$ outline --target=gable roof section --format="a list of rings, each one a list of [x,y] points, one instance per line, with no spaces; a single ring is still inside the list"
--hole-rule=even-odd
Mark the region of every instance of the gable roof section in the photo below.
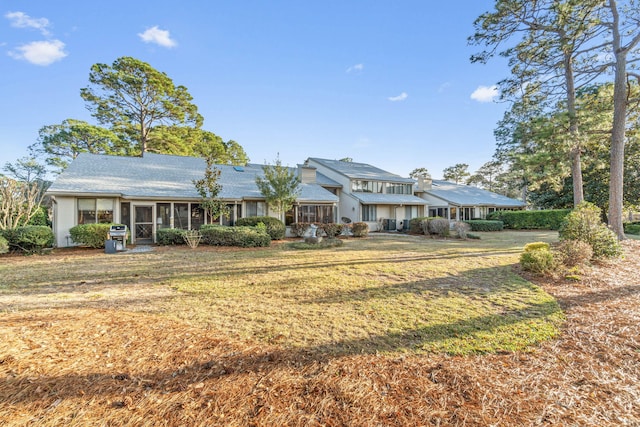
[[[345,176],[351,179],[357,179],[373,181],[393,182],[398,183],[414,184],[415,180],[408,178],[404,178],[398,175],[386,171],[368,164],[352,162],[346,162],[338,160],[333,160],[317,158],[309,158],[313,161],[322,165],[327,168]]]
[[[462,206],[484,206],[507,207],[523,207],[527,205],[524,202],[482,189],[476,187],[465,185],[461,185],[442,180],[432,180],[432,189],[424,191],[427,194],[432,195],[455,205]]]
[[[181,199],[200,199],[192,181],[203,178],[206,167],[206,161],[201,158],[145,153],[144,157],[133,157],[98,155],[81,153],[55,181],[46,193],[53,195],[108,195],[126,198]],[[264,199],[255,182],[256,176],[263,176],[263,165],[248,164],[240,168],[230,165],[215,165],[222,172],[218,181],[223,187],[218,197],[227,200]],[[300,184],[299,202],[338,202],[338,197],[317,184]],[[322,181],[332,181],[325,177]]]
[[[423,206],[427,204],[425,200],[413,195],[387,194],[375,193],[354,192],[350,194],[357,199],[363,204],[370,205],[416,205]]]

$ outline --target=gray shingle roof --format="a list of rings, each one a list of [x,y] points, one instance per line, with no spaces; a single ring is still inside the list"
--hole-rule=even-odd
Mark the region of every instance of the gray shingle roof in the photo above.
[[[423,206],[427,204],[425,200],[415,196],[411,195],[388,194],[374,193],[367,193],[355,192],[350,194],[355,197],[363,204],[390,205],[419,205]]]
[[[203,177],[206,166],[205,160],[201,158],[146,153],[143,157],[130,157],[97,155],[81,153],[55,181],[47,192],[52,195],[75,194],[110,194],[126,198],[200,199],[192,181]],[[263,175],[263,165],[249,164],[240,168],[229,165],[216,165],[221,172],[219,182],[223,187],[218,197],[225,200],[264,199],[255,183],[256,176]],[[338,202],[338,197],[317,184],[300,184],[299,202]],[[336,183],[322,176],[320,182],[326,181]]]
[[[453,204],[463,206],[485,206],[508,207],[521,207],[526,205],[524,202],[472,186],[461,185],[442,180],[432,180],[432,189],[424,192],[445,200]]]
[[[351,179],[373,180],[378,181],[414,184],[415,180],[408,178],[404,178],[398,175],[386,171],[368,164],[352,162],[346,162],[338,160],[333,160],[317,158],[310,158],[310,159]]]

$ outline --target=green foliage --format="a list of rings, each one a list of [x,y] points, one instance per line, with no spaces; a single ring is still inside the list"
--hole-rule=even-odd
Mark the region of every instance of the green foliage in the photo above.
[[[295,236],[298,237],[303,237],[306,232],[310,227],[311,223],[292,223],[290,226],[291,233]]]
[[[470,225],[472,231],[492,232],[493,231],[502,231],[504,228],[504,222],[497,220],[467,220],[466,223]]]
[[[455,182],[453,183],[459,184],[464,182],[466,178],[470,176],[468,169],[469,165],[467,164],[460,163],[453,166],[445,168],[443,171],[443,178],[448,181]]]
[[[3,254],[8,252],[9,250],[9,244],[6,238],[1,234],[0,235],[0,254]]]
[[[624,226],[624,230],[626,234],[639,235],[640,235],[640,223],[625,223]]]
[[[576,240],[588,243],[593,248],[593,258],[611,258],[620,256],[622,253],[622,248],[614,232],[608,228],[601,220],[601,209],[589,202],[583,202],[576,207],[565,219],[559,231],[560,240]]]
[[[555,256],[559,262],[568,267],[576,267],[588,264],[593,256],[593,249],[588,243],[577,240],[562,240],[555,248]]]
[[[92,248],[105,248],[105,241],[108,240],[108,235],[110,228],[113,224],[82,224],[75,226],[70,229],[70,235],[73,242],[82,246],[86,246]]]
[[[262,195],[264,196],[269,208],[282,215],[291,208],[295,202],[300,191],[300,181],[294,170],[287,167],[283,166],[279,158],[277,158],[274,165],[267,165],[263,166],[264,177],[256,176],[256,184]]]
[[[481,238],[480,236],[475,234],[469,233],[467,233],[467,238],[469,239],[480,240]]]
[[[256,227],[242,226],[203,225],[200,229],[202,237],[202,243],[214,246],[260,247],[266,247],[270,245],[271,239],[267,232]]]
[[[529,243],[524,246],[524,252],[530,252],[536,250],[550,250],[550,247],[549,243],[543,242],[531,242],[533,243]]]
[[[223,187],[217,182],[222,172],[214,166],[212,157],[208,157],[206,160],[205,176],[201,179],[192,181],[198,193],[202,199],[201,204],[204,210],[213,218],[217,218],[229,214],[229,208],[225,202],[221,200],[218,196]]]
[[[431,174],[428,172],[427,168],[421,167],[420,168],[416,168],[410,172],[409,177],[415,179],[419,179],[417,178],[422,177],[431,178]]]
[[[409,224],[409,233],[412,234],[424,234],[424,224],[428,219],[428,217],[416,217],[418,218],[414,218],[410,219]]]
[[[286,246],[293,249],[304,250],[314,250],[325,249],[343,246],[344,242],[342,240],[335,238],[326,238],[317,243],[295,242],[290,243]]]
[[[367,237],[369,232],[369,227],[367,223],[363,222],[354,222],[351,227],[351,230],[354,237]]]
[[[182,245],[186,243],[185,238],[186,230],[180,229],[164,228],[162,229],[158,229],[156,233],[156,238],[157,244],[162,245]]]
[[[324,232],[329,239],[334,238],[338,236],[342,233],[343,229],[343,225],[342,224],[334,223],[323,223],[321,224],[317,224],[318,228]]]
[[[189,126],[199,128],[202,124],[203,119],[198,113],[197,108],[192,102],[192,97],[184,86],[178,86],[164,73],[153,68],[149,64],[131,57],[120,57],[110,65],[99,63],[92,65],[89,77],[90,86],[81,89],[81,94],[93,116],[102,124],[106,124],[123,139],[130,141],[136,152],[130,154],[139,154],[147,152],[150,133],[154,126],[162,124]]]
[[[44,206],[40,206],[35,213],[30,219],[27,224],[28,225],[51,226],[48,215],[48,209]]]
[[[7,241],[10,249],[31,253],[37,253],[42,251],[42,249],[53,247],[54,239],[54,235],[52,229],[46,226],[27,225],[3,231],[3,236]]]
[[[557,267],[552,252],[548,249],[544,249],[540,248],[540,249],[531,250],[523,252],[520,257],[520,263],[524,270],[539,274],[544,274],[549,273]]]
[[[258,226],[261,222],[266,228],[266,230],[272,240],[281,240],[285,238],[286,232],[286,227],[283,222],[276,218],[265,216],[258,216],[256,217],[251,217],[241,218],[236,221],[236,226]]]
[[[495,211],[488,215],[486,219],[493,220],[498,220],[503,222],[504,228],[511,229],[539,229],[558,230],[562,224],[563,219],[572,211],[569,209],[556,209],[554,210],[541,210],[519,211]]]

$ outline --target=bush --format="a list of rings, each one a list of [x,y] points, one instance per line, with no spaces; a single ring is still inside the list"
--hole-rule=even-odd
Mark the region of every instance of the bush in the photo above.
[[[286,232],[286,227],[283,222],[276,218],[265,216],[259,216],[255,217],[240,218],[236,222],[236,226],[251,226],[255,227],[259,223],[263,223],[266,227],[268,233],[272,241],[273,240],[281,240],[285,238]]]
[[[576,240],[562,240],[555,248],[556,257],[559,262],[568,267],[573,267],[585,265],[590,261],[593,256],[593,249],[588,243]]]
[[[217,225],[205,225],[200,228],[200,232],[202,236],[202,243],[214,246],[227,246],[250,247],[265,247],[270,245],[271,240],[270,236],[265,230],[261,230],[257,227],[239,226],[232,227]]]
[[[487,220],[499,220],[503,222],[504,228],[511,229],[541,229],[558,230],[562,224],[563,219],[572,211],[569,209],[558,209],[554,210],[518,211],[497,211],[493,212],[487,216]]]
[[[457,233],[459,238],[464,239],[466,240],[467,238],[468,233],[471,229],[471,227],[468,223],[464,222],[455,222],[454,225],[454,229]]]
[[[31,225],[27,226],[23,226],[10,230],[6,230],[3,232],[3,236],[7,241],[9,249],[16,250],[20,250],[29,253],[36,253],[42,251],[42,249],[52,247],[54,240],[54,235],[52,229],[47,226],[40,226]]]
[[[418,218],[414,218],[409,221],[409,233],[412,234],[425,234],[424,226],[425,222],[430,218],[427,217],[416,217]]]
[[[561,240],[575,240],[584,242],[590,245],[593,251],[593,258],[611,258],[620,256],[622,253],[622,248],[614,232],[608,228],[601,220],[601,209],[589,202],[584,202],[580,204],[567,216],[560,229],[559,235]]]
[[[464,222],[470,225],[472,231],[490,232],[497,231],[502,231],[504,227],[504,223],[499,220],[469,220]]]
[[[331,223],[325,223],[321,224],[318,224],[318,228],[322,230],[326,235],[329,238],[334,238],[338,236],[342,233],[343,228],[343,224]]]
[[[291,233],[295,236],[298,237],[303,237],[306,232],[310,227],[311,223],[292,223],[290,226]]]
[[[108,238],[108,235],[110,228],[113,224],[93,224],[83,224],[75,226],[70,229],[70,235],[73,242],[82,246],[86,246],[92,248],[105,248],[105,242]]]
[[[344,242],[342,240],[335,238],[327,238],[317,243],[297,242],[293,242],[288,244],[288,248],[303,250],[312,250],[325,249],[343,246]]]
[[[369,232],[369,227],[367,226],[369,225],[364,222],[356,222],[352,224],[351,230],[353,234],[354,237],[367,237]]]
[[[624,226],[624,231],[626,234],[639,235],[640,235],[640,224],[636,223],[625,223]]]
[[[524,270],[540,274],[545,274],[551,272],[556,266],[556,264],[552,252],[548,249],[539,248],[523,252],[520,257],[520,263]]]
[[[3,254],[8,252],[9,250],[9,245],[7,240],[4,236],[0,235],[0,254]]]
[[[533,243],[526,244],[524,247],[524,252],[528,252],[536,250],[545,250],[549,251],[550,250],[550,246],[548,243],[544,242],[531,242]]]
[[[182,245],[186,243],[185,238],[186,230],[178,229],[165,228],[163,229],[157,229],[156,236],[157,244],[162,245]]]
[[[445,237],[449,236],[450,232],[450,223],[449,219],[439,218],[428,219],[427,229],[429,234],[437,235],[441,237]]]
[[[48,215],[48,211],[46,207],[40,206],[34,216],[29,220],[27,225],[52,226],[51,225]]]

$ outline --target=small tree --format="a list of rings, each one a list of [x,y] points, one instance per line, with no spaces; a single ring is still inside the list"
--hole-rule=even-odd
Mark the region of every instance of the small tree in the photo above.
[[[256,184],[267,203],[278,214],[280,219],[284,221],[284,213],[291,209],[296,200],[300,190],[300,181],[294,170],[282,165],[279,156],[275,161],[275,165],[267,165],[263,166],[264,178],[259,176],[256,179]]]
[[[42,195],[41,187],[38,181],[30,182],[22,182],[6,177],[0,176],[0,230],[13,229],[19,226],[27,224],[29,220],[39,212]]]
[[[202,199],[201,205],[206,212],[213,218],[217,218],[221,216],[229,214],[229,208],[223,201],[218,198],[219,194],[223,187],[217,182],[220,176],[221,172],[219,169],[215,168],[212,157],[208,157],[206,160],[207,165],[205,170],[205,174],[203,178],[198,180],[193,180],[196,189]]]

